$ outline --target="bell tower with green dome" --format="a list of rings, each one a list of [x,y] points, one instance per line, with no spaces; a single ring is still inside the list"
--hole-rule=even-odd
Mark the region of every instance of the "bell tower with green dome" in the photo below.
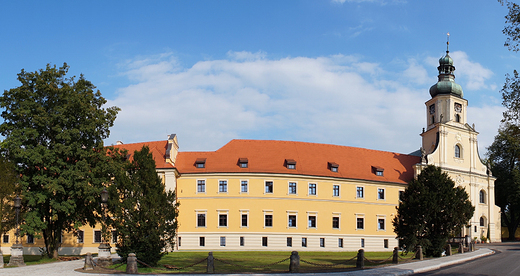
[[[474,215],[459,235],[469,236],[472,240],[476,237],[479,241],[482,237],[489,237],[491,241],[501,241],[500,208],[495,205],[494,194],[494,183],[495,179],[481,159],[478,152],[477,133],[474,125],[470,126],[467,122],[467,111],[468,101],[463,98],[463,91],[461,86],[455,82],[455,68],[453,60],[449,54],[449,42],[448,40],[446,55],[439,59],[438,73],[438,81],[429,90],[431,98],[426,103],[426,126],[421,133],[422,139],[422,162],[416,166],[416,175],[420,173],[421,169],[430,164],[439,167],[453,179],[457,186],[461,186],[466,190],[475,209]]]

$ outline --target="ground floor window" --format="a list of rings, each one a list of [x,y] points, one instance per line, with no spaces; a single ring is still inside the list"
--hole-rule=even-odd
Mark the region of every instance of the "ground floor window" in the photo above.
[[[361,238],[361,245],[360,245],[363,249],[365,246],[365,239],[363,238]]]
[[[34,242],[34,236],[29,234],[27,236],[27,244],[33,244]]]
[[[222,236],[221,238],[220,236],[220,246],[226,246],[226,237]]]
[[[338,241],[338,247],[343,248],[343,238],[339,238]]]
[[[205,237],[199,237],[199,246],[203,247],[204,245],[205,247]]]
[[[325,238],[320,238],[320,247],[325,247]]]
[[[388,240],[389,239],[384,239],[384,248],[388,248],[389,247]]]
[[[268,237],[262,237],[262,246],[267,247],[268,245]]]
[[[307,247],[307,238],[303,237],[302,240],[302,247]]]
[[[245,238],[244,237],[240,237],[240,246],[244,246],[245,244]]]
[[[83,230],[79,230],[77,234],[78,237],[77,242],[80,243],[84,243],[84,232]]]
[[[287,247],[292,247],[292,237],[287,237]]]
[[[2,241],[4,242],[2,243],[9,243],[9,235],[8,234],[4,234],[3,237]]]
[[[99,230],[94,230],[94,243],[101,243],[102,239],[101,231]]]

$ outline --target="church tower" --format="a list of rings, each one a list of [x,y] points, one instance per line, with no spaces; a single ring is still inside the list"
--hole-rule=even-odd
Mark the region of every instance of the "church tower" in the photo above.
[[[422,165],[432,164],[439,167],[455,181],[456,185],[464,187],[469,195],[475,210],[474,216],[461,234],[476,238],[488,237],[493,241],[500,241],[501,236],[499,207],[495,206],[494,195],[494,182],[495,178],[491,176],[486,165],[481,159],[478,152],[477,135],[474,124],[470,126],[467,122],[467,111],[468,101],[463,98],[463,91],[461,86],[455,82],[455,67],[452,59],[449,54],[449,42],[448,40],[446,55],[439,59],[438,74],[438,82],[429,88],[431,99],[426,102],[426,128],[423,128],[422,141],[423,164],[417,167],[418,174]]]

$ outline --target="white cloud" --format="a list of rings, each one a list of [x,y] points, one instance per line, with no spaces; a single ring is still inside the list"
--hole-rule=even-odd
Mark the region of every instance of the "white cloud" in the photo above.
[[[408,153],[421,147],[420,132],[425,125],[424,102],[429,99],[427,79],[432,80],[433,76],[428,77],[422,65],[414,59],[408,60],[402,72],[395,72],[395,68],[386,71],[380,64],[365,62],[360,57],[339,55],[313,58],[303,57],[269,59],[265,53],[229,52],[228,59],[199,61],[190,68],[179,68],[175,58],[167,54],[161,59],[139,59],[128,63],[127,76],[139,82],[119,90],[118,98],[108,102],[108,106],[116,105],[122,108],[107,144],[120,140],[126,143],[167,139],[167,134],[176,133],[182,150],[216,150],[232,139],[238,138],[290,140],[337,144]],[[394,78],[396,73],[414,79],[414,81],[404,82]],[[488,110],[474,109],[477,113],[497,112],[492,105]],[[477,117],[477,121],[488,122],[488,118]],[[483,124],[488,124],[491,130],[493,122]]]
[[[474,62],[470,61],[466,53],[459,51],[456,51],[449,54],[454,60],[455,65],[456,69],[456,75],[467,80],[463,83],[459,83],[463,85],[463,89],[472,90],[479,90],[484,89],[493,90],[496,86],[484,84],[486,80],[490,79],[493,73],[490,69],[484,68],[481,64]]]

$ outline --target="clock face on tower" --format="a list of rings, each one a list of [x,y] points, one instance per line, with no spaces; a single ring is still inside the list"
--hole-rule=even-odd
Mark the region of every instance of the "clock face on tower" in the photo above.
[[[462,105],[459,103],[455,103],[454,107],[455,111],[459,113],[462,112]]]
[[[435,104],[433,104],[429,106],[429,112],[430,114],[434,114],[435,112]]]

